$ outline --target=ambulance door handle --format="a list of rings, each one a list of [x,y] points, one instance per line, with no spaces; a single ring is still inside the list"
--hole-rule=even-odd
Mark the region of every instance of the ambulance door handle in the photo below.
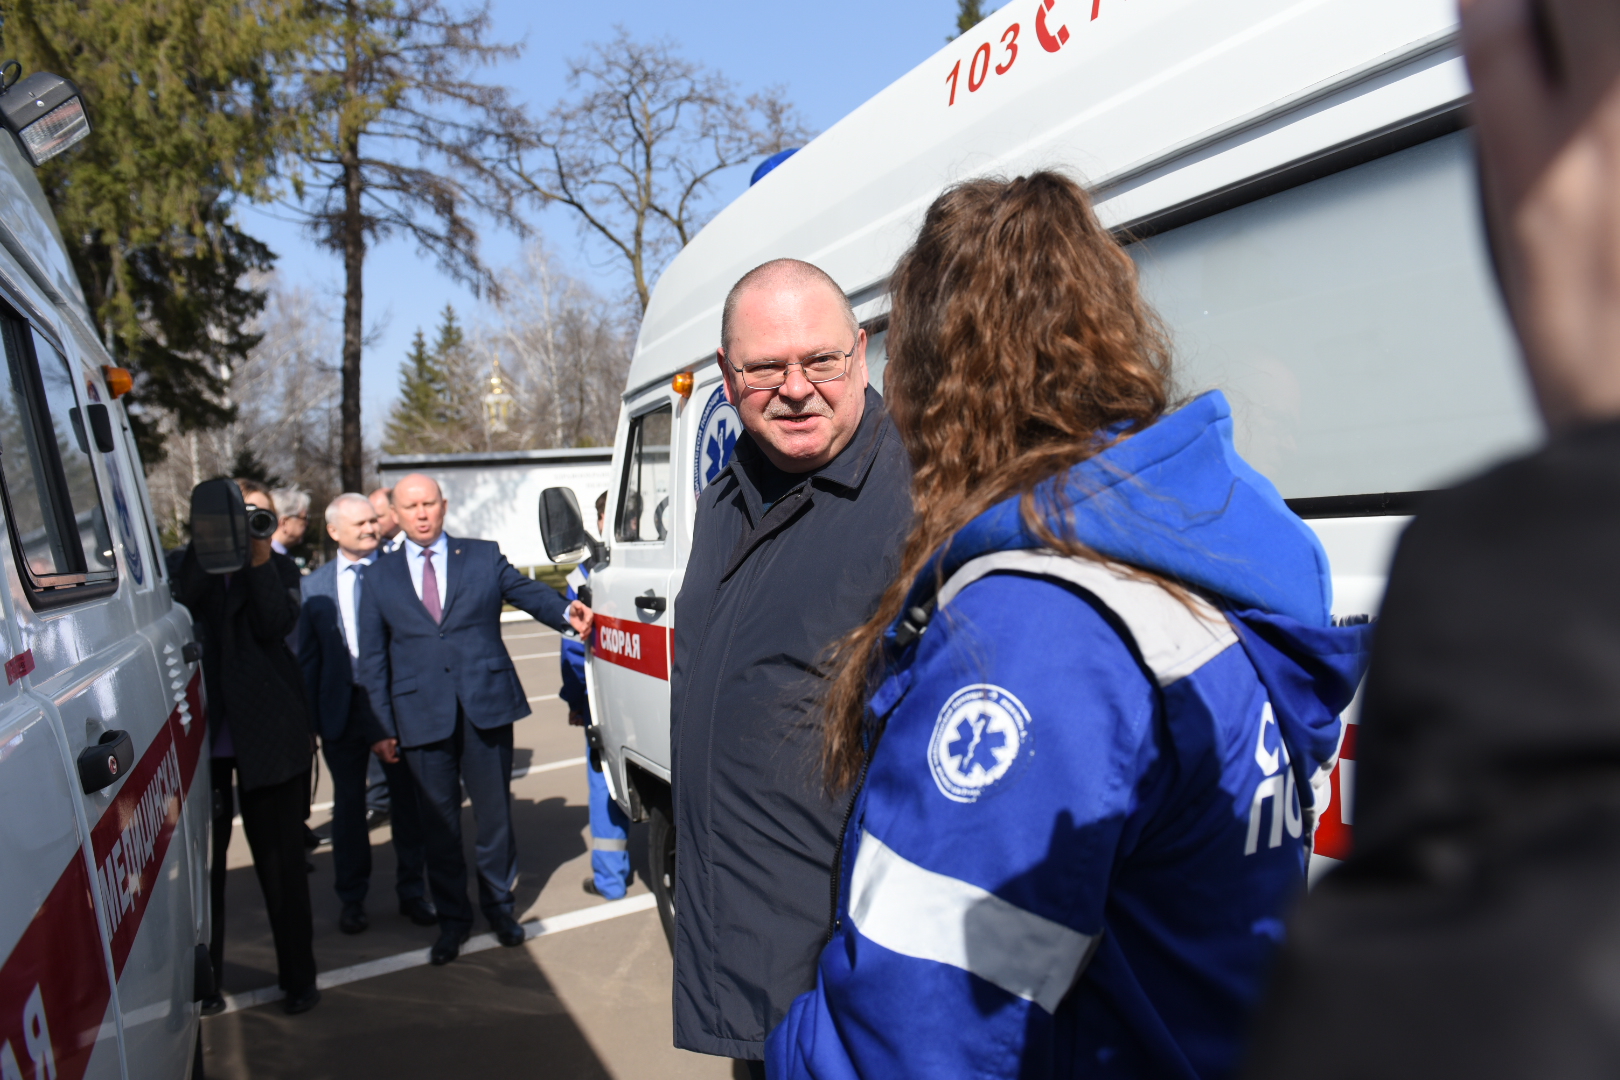
[[[83,791],[87,794],[92,794],[109,786],[126,775],[133,763],[133,744],[129,732],[122,730],[110,730],[103,733],[98,742],[81,750],[76,761]]]
[[[634,605],[639,610],[656,614],[662,614],[666,608],[666,598],[656,595],[650,588],[647,592],[634,598]]]

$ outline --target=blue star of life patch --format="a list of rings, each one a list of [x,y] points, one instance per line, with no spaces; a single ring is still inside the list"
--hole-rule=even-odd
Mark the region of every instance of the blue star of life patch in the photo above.
[[[937,787],[946,798],[963,803],[975,802],[988,788],[1005,778],[1032,753],[1030,715],[1020,700],[1006,689],[990,684],[975,684],[961,688],[941,708],[929,746],[929,766]]]

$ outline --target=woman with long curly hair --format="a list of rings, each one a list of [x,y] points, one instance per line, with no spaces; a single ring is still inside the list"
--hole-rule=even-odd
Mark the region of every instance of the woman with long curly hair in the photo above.
[[[1346,707],[1366,665],[1367,628],[1332,626],[1329,564],[1314,534],[1234,451],[1229,407],[1217,391],[1172,410],[1169,344],[1138,290],[1135,267],[1071,179],[1047,171],[1022,178],[965,182],[937,198],[893,276],[886,393],[913,466],[914,519],[899,574],[874,616],[835,648],[836,675],[824,705],[824,773],[833,791],[856,791],[843,837],[830,935],[814,990],[800,997],[767,1045],[772,1078],[1109,1076],[1159,1078],[1229,1075],[1289,902],[1303,887],[1314,820],[1324,807]]]

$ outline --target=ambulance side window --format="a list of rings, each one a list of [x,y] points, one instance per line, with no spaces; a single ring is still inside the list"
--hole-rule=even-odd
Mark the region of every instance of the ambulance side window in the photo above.
[[[672,523],[670,500],[670,449],[673,415],[671,406],[666,405],[632,419],[624,477],[616,516],[615,537],[619,542],[663,542]]]
[[[91,428],[77,399],[70,366],[54,346],[10,312],[0,312],[0,332],[4,339],[6,361],[0,374],[0,479],[8,516],[14,527],[13,539],[31,599],[41,607],[111,592],[118,578],[111,537],[91,459]]]

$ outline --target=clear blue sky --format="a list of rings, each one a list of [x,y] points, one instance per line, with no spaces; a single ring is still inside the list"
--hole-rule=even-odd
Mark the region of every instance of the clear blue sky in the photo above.
[[[672,37],[686,56],[726,75],[743,93],[780,83],[813,129],[822,131],[942,47],[954,26],[955,0],[819,0],[809,3],[720,0],[681,4],[633,0],[610,3],[543,3],[495,0],[493,40],[527,42],[521,59],[489,72],[489,80],[504,82],[538,115],[566,93],[566,59],[583,53],[590,42],[610,40],[618,23],[640,38]],[[430,331],[446,301],[471,321],[479,303],[403,240],[390,241],[371,252],[367,260],[365,292],[366,323],[374,337],[363,363],[363,419],[368,436],[375,437],[397,388],[399,366],[417,327]],[[310,288],[326,305],[334,322],[333,345],[340,340],[342,277],[338,257],[313,246],[297,227],[250,207],[243,212],[244,226],[279,253],[278,268],[286,282]],[[535,222],[565,266],[609,295],[621,295],[626,284],[601,252],[583,240],[567,210],[554,208],[537,214]],[[494,266],[515,262],[519,246],[510,236],[485,231],[484,253]],[[716,186],[718,206],[745,188],[749,169],[736,169]]]

